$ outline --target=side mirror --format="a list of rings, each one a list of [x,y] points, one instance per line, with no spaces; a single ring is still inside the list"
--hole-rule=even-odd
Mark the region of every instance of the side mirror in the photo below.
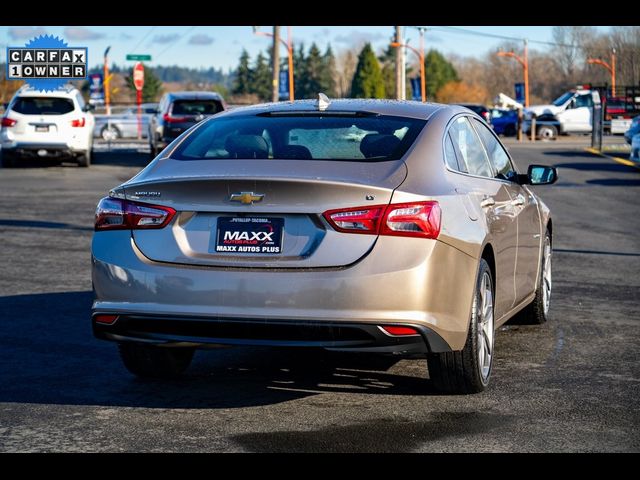
[[[83,106],[83,111],[86,112],[90,111],[95,110],[95,106],[92,104],[85,104],[84,108]]]
[[[7,102],[5,103],[3,103],[3,109],[6,111],[8,109],[9,103]]]
[[[540,185],[546,185],[555,183],[558,178],[558,174],[556,168],[542,165],[529,165],[527,175],[520,175],[521,184]]]

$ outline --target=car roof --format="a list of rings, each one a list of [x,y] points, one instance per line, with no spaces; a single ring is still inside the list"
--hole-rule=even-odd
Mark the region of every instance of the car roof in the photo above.
[[[69,86],[63,88],[50,91],[37,90],[27,86],[23,86],[16,92],[15,96],[34,97],[44,97],[48,96],[57,97],[68,97],[70,98],[74,96],[79,92],[77,88]]]
[[[221,95],[216,92],[206,91],[179,91],[175,92],[170,92],[167,94],[169,98],[176,99],[205,99],[222,100]]]
[[[331,99],[329,106],[323,111],[330,112],[368,112],[382,115],[399,116],[422,119],[427,119],[439,110],[447,108],[452,109],[452,113],[464,112],[462,108],[456,106],[433,103],[424,103],[416,101],[406,101],[379,99]],[[318,111],[317,100],[295,100],[295,101],[267,103],[237,108],[218,115],[240,115],[279,112],[285,113],[308,112]]]

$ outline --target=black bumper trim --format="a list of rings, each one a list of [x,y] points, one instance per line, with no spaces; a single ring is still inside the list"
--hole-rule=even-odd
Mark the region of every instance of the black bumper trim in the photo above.
[[[423,326],[408,323],[384,322],[385,325],[397,325],[412,326],[419,331],[421,335],[409,336],[389,336],[380,329],[377,324],[315,321],[299,321],[189,317],[119,314],[118,320],[112,325],[99,324],[92,320],[93,334],[100,339],[120,342],[133,341],[166,345],[189,344],[195,346],[205,346],[209,344],[305,347],[319,347],[332,350],[357,351],[402,354],[424,354],[430,352],[442,352],[451,350],[447,343],[435,332]],[[101,312],[93,314],[114,314],[118,312]]]

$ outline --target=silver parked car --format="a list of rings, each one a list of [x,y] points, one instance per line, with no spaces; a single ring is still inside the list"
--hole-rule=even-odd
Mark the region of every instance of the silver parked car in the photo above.
[[[94,137],[99,137],[106,141],[111,141],[123,138],[136,138],[138,134],[138,106],[131,106],[120,112],[109,115],[102,114],[94,115],[96,121],[94,129]],[[146,103],[141,105],[141,134],[142,138],[147,138],[149,126],[149,118],[158,111],[158,103]]]
[[[183,133],[138,175],[116,188],[98,203],[92,249],[94,296],[92,324],[96,337],[118,342],[124,365],[139,376],[177,375],[187,368],[196,348],[217,344],[277,345],[427,356],[431,381],[446,392],[479,392],[489,383],[494,353],[496,328],[518,313],[528,322],[541,323],[547,320],[551,290],[552,221],[549,210],[527,185],[553,183],[558,175],[553,167],[530,166],[526,174],[518,173],[501,141],[478,115],[462,107],[423,103],[363,100],[336,100],[330,103],[303,101],[240,108],[211,117]]]

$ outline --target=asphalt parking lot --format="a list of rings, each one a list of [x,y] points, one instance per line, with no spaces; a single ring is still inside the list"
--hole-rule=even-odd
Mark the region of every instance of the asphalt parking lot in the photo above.
[[[89,170],[70,166],[0,170],[0,451],[96,451],[335,452],[640,451],[640,278],[640,171],[583,151],[581,142],[508,144],[521,170],[530,162],[557,165],[561,176],[558,184],[537,189],[554,214],[554,284],[550,322],[542,326],[507,325],[499,330],[492,383],[486,392],[470,396],[435,395],[427,378],[426,361],[359,356],[304,354],[265,348],[223,349],[199,352],[185,378],[173,381],[140,381],[122,368],[114,345],[93,339],[89,319],[91,301],[90,252],[94,205],[108,190],[134,175],[149,160],[143,149],[99,150]]]

